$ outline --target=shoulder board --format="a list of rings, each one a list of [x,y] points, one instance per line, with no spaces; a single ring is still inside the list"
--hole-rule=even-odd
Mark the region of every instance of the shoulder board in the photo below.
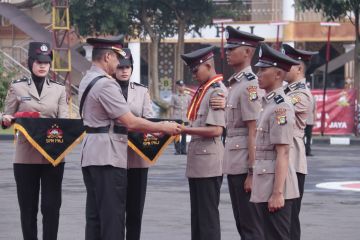
[[[49,80],[50,82],[58,84],[62,86],[64,86],[64,84],[60,82],[50,79]]]
[[[214,88],[216,88],[220,87],[220,84],[218,82],[216,82],[210,85]]]
[[[299,83],[297,89],[306,89],[306,85],[304,83],[300,83],[300,85]]]
[[[233,78],[237,80],[240,81],[242,77],[244,74],[243,72],[239,72],[241,73],[235,73],[237,74],[233,75],[232,79]]]
[[[284,93],[287,94],[291,91],[288,85],[284,90]]]
[[[257,79],[256,78],[256,77],[253,73],[249,72],[245,73],[244,74],[244,75],[249,81]]]
[[[149,88],[147,86],[140,83],[134,82],[133,82],[135,85],[140,86],[145,88]]]
[[[278,95],[274,97],[274,100],[276,104],[279,104],[285,101],[283,97],[280,95]]]
[[[22,78],[15,80],[14,80],[10,83],[14,84],[22,82],[26,82],[30,80],[30,79],[26,77],[22,77]]]

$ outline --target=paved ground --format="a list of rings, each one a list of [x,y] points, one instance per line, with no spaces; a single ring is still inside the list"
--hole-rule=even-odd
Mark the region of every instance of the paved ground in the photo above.
[[[351,146],[343,147],[337,146],[319,145],[314,147],[315,156],[309,159],[310,174],[307,178],[301,218],[302,222],[304,240],[355,240],[360,239],[360,192],[341,191],[318,189],[314,186],[321,182],[344,181],[360,180],[360,150],[358,146]],[[185,240],[190,239],[190,217],[188,187],[187,181],[184,176],[185,157],[172,155],[173,149],[169,149],[159,160],[158,164],[150,170],[148,191],[144,215],[142,239],[147,240]],[[69,155],[66,167],[63,185],[63,203],[62,207],[59,234],[59,240],[73,240],[84,239],[84,220],[85,190],[79,165],[79,147]],[[18,208],[12,168],[13,142],[0,140],[0,240],[21,240],[21,234]],[[225,179],[222,190],[220,209],[221,213],[222,239],[227,240],[239,239],[232,215],[226,180]],[[41,227],[39,227],[39,236],[41,236]],[[42,218],[39,214],[39,224]]]

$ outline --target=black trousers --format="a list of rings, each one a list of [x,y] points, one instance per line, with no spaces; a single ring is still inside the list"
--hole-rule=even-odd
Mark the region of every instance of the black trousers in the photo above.
[[[181,134],[181,140],[177,142],[174,142],[175,148],[177,154],[185,154],[187,153],[186,148],[186,136],[188,135],[184,134]]]
[[[126,196],[127,178],[127,169],[118,168],[111,166],[90,166],[82,168],[84,182],[87,190],[86,209],[86,221],[85,240],[124,240]]]
[[[189,178],[190,197],[191,207],[191,240],[221,240],[220,220],[218,207],[220,200],[220,190],[222,182],[222,176],[217,177],[203,178]]]
[[[271,214],[268,209],[268,203],[256,203],[256,208],[264,222],[263,226],[264,236],[264,240],[292,240],[290,231],[291,225],[291,221],[292,207],[294,200],[285,200],[285,206],[281,209]]]
[[[306,156],[307,155],[311,154],[311,145],[312,133],[313,125],[306,125],[305,129],[304,138],[306,152]]]
[[[236,223],[237,229],[240,235],[242,240],[260,240],[264,239],[262,228],[262,220],[258,214],[255,207],[254,203],[250,202],[251,193],[245,192],[244,188],[244,184],[248,174],[241,174],[237,175],[227,175],[230,196],[232,204],[233,212]]]
[[[39,193],[41,188],[41,212],[43,217],[42,221],[43,225],[43,240],[56,240],[58,231],[59,221],[59,214],[61,205],[62,191],[62,183],[64,168],[64,163],[60,163],[56,168],[49,164],[14,164],[14,174],[16,182],[18,199],[20,210],[22,231],[24,240],[37,240],[37,219],[39,200]]]
[[[127,190],[126,213],[126,240],[140,240],[142,219],[143,212],[145,201],[147,185],[148,172],[148,168],[136,168],[132,169],[128,169],[127,174]]]
[[[291,226],[291,240],[300,240],[301,236],[301,226],[299,216],[301,208],[302,199],[304,191],[305,177],[306,176],[305,174],[297,173],[298,183],[299,190],[300,194],[300,197],[296,199],[294,199],[292,215]]]

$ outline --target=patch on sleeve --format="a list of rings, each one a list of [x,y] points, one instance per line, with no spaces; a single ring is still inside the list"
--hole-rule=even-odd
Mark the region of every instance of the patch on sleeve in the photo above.
[[[279,125],[285,125],[287,122],[286,113],[286,109],[284,108],[279,108],[275,110],[277,123]]]
[[[301,102],[301,97],[297,95],[291,97],[291,101],[293,105],[297,105],[296,104]]]
[[[248,89],[247,90],[249,95],[249,99],[250,101],[254,101],[258,99],[257,88],[257,86],[250,86],[246,88]]]

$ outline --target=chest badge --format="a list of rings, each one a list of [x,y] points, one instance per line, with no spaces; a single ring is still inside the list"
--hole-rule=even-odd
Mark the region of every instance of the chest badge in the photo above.
[[[296,104],[301,102],[301,98],[298,96],[293,96],[292,98],[291,96],[291,101],[293,105],[297,105]]]
[[[249,86],[247,89],[249,97],[250,102],[251,101],[254,101],[258,99],[257,88],[256,86]]]
[[[286,109],[282,108],[279,108],[275,110],[277,123],[279,125],[285,125],[287,122],[286,113]]]

